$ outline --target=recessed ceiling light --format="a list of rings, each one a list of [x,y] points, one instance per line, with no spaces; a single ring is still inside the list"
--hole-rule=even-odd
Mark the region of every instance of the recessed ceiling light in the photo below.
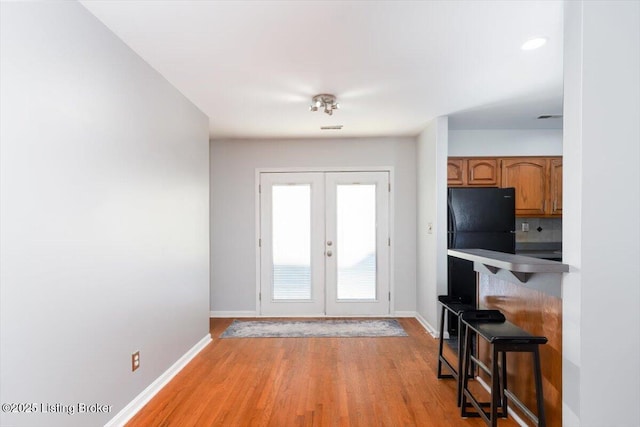
[[[543,37],[537,37],[527,40],[521,47],[522,50],[531,50],[536,49],[543,46],[547,42],[547,38]]]
[[[319,128],[322,130],[341,130],[343,126],[344,125],[332,125],[330,126],[323,126]]]

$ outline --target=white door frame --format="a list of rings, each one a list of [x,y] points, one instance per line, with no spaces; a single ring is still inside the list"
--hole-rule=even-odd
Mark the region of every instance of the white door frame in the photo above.
[[[393,166],[364,166],[360,167],[295,167],[273,168],[256,168],[254,177],[255,233],[255,264],[256,268],[255,277],[255,312],[258,316],[262,316],[260,313],[261,304],[260,300],[261,262],[261,253],[260,242],[261,228],[260,195],[259,191],[260,187],[260,173],[327,172],[374,172],[381,171],[389,173],[389,182],[391,190],[389,196],[389,234],[390,238],[389,257],[389,289],[390,293],[389,310],[389,314],[382,316],[371,315],[366,317],[386,317],[395,314],[395,236],[394,232],[395,214],[395,179]],[[366,316],[359,315],[353,317],[364,317]]]

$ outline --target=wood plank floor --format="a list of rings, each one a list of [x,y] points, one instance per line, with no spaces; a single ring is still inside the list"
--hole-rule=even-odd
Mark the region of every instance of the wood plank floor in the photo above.
[[[212,342],[203,350],[129,422],[128,426],[369,426],[485,426],[479,418],[461,419],[456,403],[454,380],[440,380],[436,379],[437,343],[415,319],[398,319],[410,337],[360,338],[292,338],[218,339],[233,319],[211,319]],[[500,426],[518,426],[512,419],[500,420]]]

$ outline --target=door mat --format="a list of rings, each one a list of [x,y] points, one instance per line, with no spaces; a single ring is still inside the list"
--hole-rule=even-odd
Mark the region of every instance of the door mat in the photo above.
[[[246,321],[234,320],[230,326],[221,334],[220,338],[236,338],[301,337],[404,337],[408,336],[397,320],[393,319],[349,320],[326,320],[270,320]]]

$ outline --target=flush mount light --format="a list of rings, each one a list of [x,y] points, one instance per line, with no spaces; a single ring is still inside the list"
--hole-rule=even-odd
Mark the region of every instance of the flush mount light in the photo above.
[[[547,42],[547,38],[543,37],[536,37],[528,40],[521,46],[522,51],[523,50],[533,50],[543,46]]]
[[[331,115],[333,114],[333,110],[339,109],[339,105],[336,101],[336,96],[329,94],[318,94],[312,98],[312,103],[310,107],[309,106],[310,111],[317,111],[322,108],[326,114]]]

